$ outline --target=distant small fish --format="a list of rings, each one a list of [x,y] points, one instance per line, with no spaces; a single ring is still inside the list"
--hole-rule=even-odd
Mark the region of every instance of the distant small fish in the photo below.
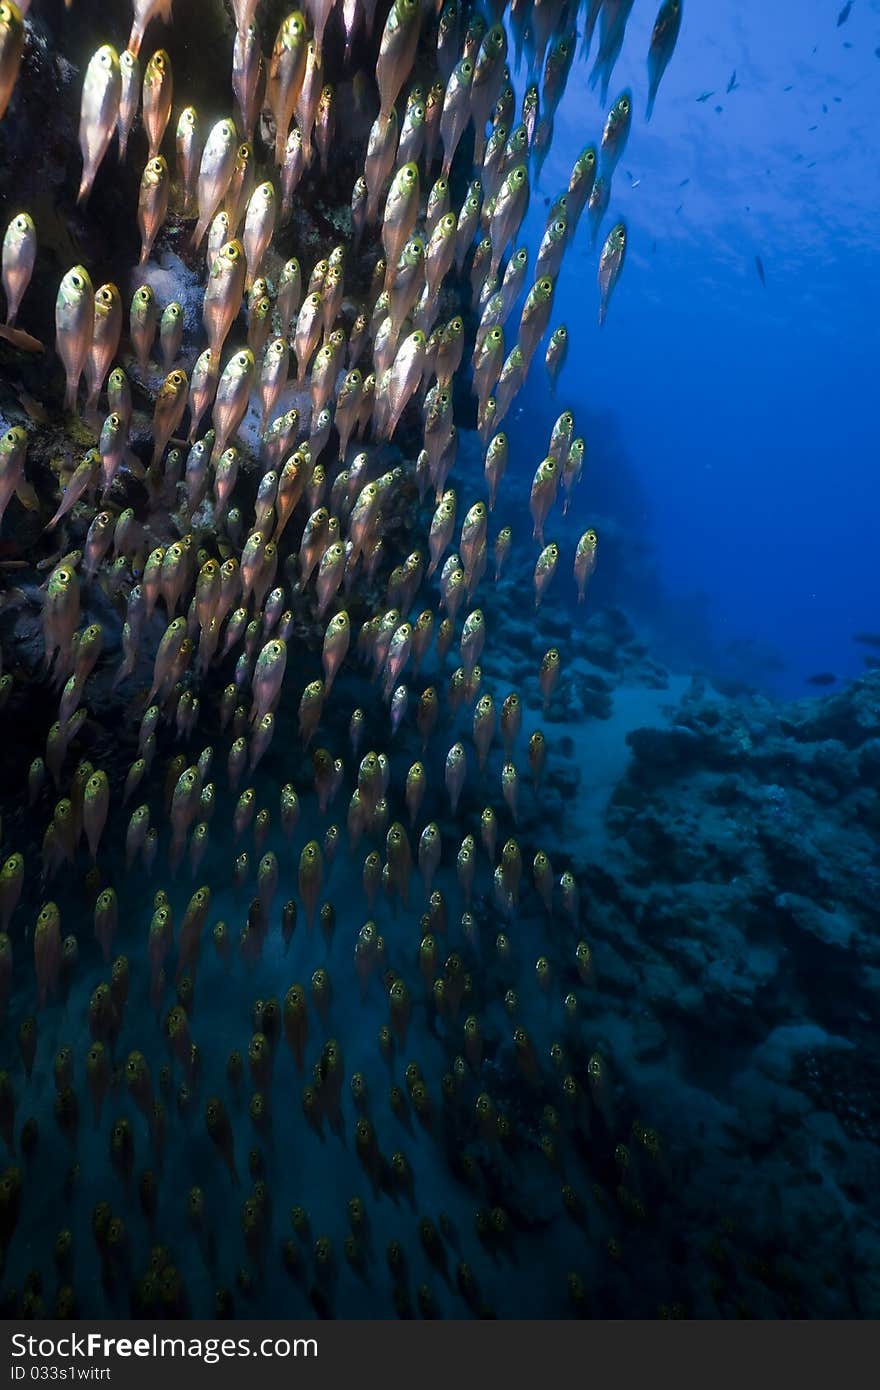
[[[680,188],[687,186],[690,182],[690,177],[686,177],[688,178],[683,179],[678,186]]]
[[[860,631],[852,635],[852,640],[857,644],[880,648],[880,632]]]
[[[806,683],[818,687],[827,687],[836,683],[837,677],[833,673],[827,672],[820,672],[808,677]]]
[[[703,103],[707,101],[714,95],[714,91],[706,91],[695,100],[699,103]]]
[[[876,670],[880,669],[880,657],[870,654],[866,654],[863,658],[865,667],[870,670]]]
[[[848,0],[848,2],[839,13],[837,21],[837,27],[840,27],[848,21],[853,7],[853,0]]]
[[[789,92],[793,90],[793,84],[790,84],[783,88],[784,93],[785,92]]]
[[[41,341],[21,329],[11,328],[6,325],[0,325],[0,338],[8,342],[14,347],[22,351],[32,353],[43,353],[45,349]]]
[[[737,74],[735,69],[734,69],[728,83],[726,90],[728,94],[737,88]]]
[[[760,256],[755,256],[755,265],[758,276],[763,286],[766,288],[766,279],[763,264]]]
[[[16,388],[15,393],[19,401],[29,418],[35,423],[44,424],[49,423],[49,416],[40,402],[30,395],[22,388]]]

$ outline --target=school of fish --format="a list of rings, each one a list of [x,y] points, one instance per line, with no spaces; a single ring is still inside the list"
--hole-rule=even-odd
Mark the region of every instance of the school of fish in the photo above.
[[[28,333],[28,288],[41,255],[40,229],[26,208],[11,208],[2,244],[3,340],[9,351],[58,355],[58,410],[94,435],[50,498],[39,494],[28,471],[29,430],[16,424],[0,434],[0,523],[15,501],[41,517],[49,556],[39,581],[45,676],[58,710],[20,796],[43,830],[36,862],[11,846],[0,869],[0,1012],[26,987],[32,998],[0,1075],[0,1132],[10,1159],[0,1178],[0,1251],[42,1195],[28,1183],[28,1156],[40,1140],[28,1092],[53,1076],[55,1124],[73,1149],[58,1170],[74,1202],[77,1132],[100,1125],[111,1175],[89,1219],[104,1276],[127,1288],[127,1309],[173,1316],[190,1310],[179,1247],[205,1236],[207,1189],[220,1182],[239,1208],[245,1256],[240,1270],[217,1270],[215,1313],[247,1315],[262,1262],[280,1258],[268,1167],[273,1106],[301,1105],[303,1124],[355,1146],[365,1195],[341,1194],[339,1231],[313,1238],[305,1208],[293,1207],[280,1261],[326,1313],[339,1258],[370,1279],[369,1204],[414,1191],[405,1136],[420,1126],[476,1201],[476,1239],[493,1260],[518,1238],[491,1175],[519,1138],[486,1064],[486,995],[499,989],[522,1079],[542,1094],[539,1148],[560,1173],[561,1209],[580,1222],[586,1198],[561,1168],[564,1144],[612,1120],[602,1057],[574,1041],[592,968],[576,880],[545,848],[526,854],[518,841],[520,798],[539,794],[549,748],[542,729],[524,729],[521,693],[492,688],[493,595],[514,544],[534,557],[534,624],[564,581],[583,605],[600,546],[588,517],[572,555],[553,536],[554,516],[576,511],[587,448],[570,409],[560,412],[528,489],[529,523],[491,531],[497,500],[514,488],[516,441],[502,429],[539,353],[554,394],[563,376],[571,329],[555,319],[555,283],[584,211],[596,247],[636,109],[631,90],[606,100],[634,0],[492,0],[487,9],[459,0],[307,0],[267,37],[262,0],[231,0],[231,86],[210,121],[189,102],[185,76],[159,44],[187,0],[134,0],[127,48],[102,43],[82,71],[76,200],[83,212],[113,163],[138,161],[139,193],[130,214],[142,247],[130,286],[102,282],[96,266],[72,264],[57,284],[54,346]],[[534,263],[519,237],[580,40],[606,113],[550,206]],[[102,625],[89,610],[98,589],[120,617],[122,658],[112,674],[137,752],[122,779],[79,752],[94,672],[107,669]],[[248,965],[281,943],[313,942],[308,975],[253,1003],[248,1041],[195,985],[200,962],[210,953],[246,987]],[[277,253],[303,191],[351,161],[350,227],[307,260]],[[367,1095],[366,1066],[344,1056],[332,1032],[334,979],[355,973],[361,999],[383,997],[387,1021],[362,1041],[390,1067],[388,1096]],[[160,303],[144,272],[182,223],[201,284],[202,344],[186,355],[182,303]],[[457,1315],[491,1313],[472,1258],[455,1251],[446,1216],[420,1215],[417,1236]],[[0,122],[15,122],[31,4],[0,0]],[[531,949],[533,988],[558,1015],[559,1040],[544,1058],[528,1036],[506,962]],[[217,1161],[167,1206],[175,1175],[162,1163],[169,1127],[186,1122],[209,1139]],[[455,490],[459,424],[470,392],[484,458],[484,495],[465,511]],[[363,857],[357,936],[334,941],[337,909],[328,893],[335,859]],[[647,118],[679,36],[683,0],[663,0],[647,54]],[[55,1240],[56,1317],[93,1312],[90,1291],[74,1280],[71,1228]],[[598,250],[598,322],[603,325],[625,265],[629,232],[618,221]],[[625,1200],[639,1206],[637,1167],[658,1157],[654,1130],[613,1135]],[[40,1019],[64,1008],[72,983],[91,971],[88,1012],[50,1059]],[[407,1052],[407,1030],[417,1009],[446,1041],[449,1065],[438,1084]],[[393,1312],[411,1308],[404,1240],[386,1249]],[[265,805],[254,774],[270,751],[295,769]],[[228,865],[226,882],[195,887],[182,912],[173,903],[219,849]],[[537,674],[545,711],[552,705],[565,654],[550,645]],[[205,1034],[229,1028],[226,1075],[204,1074]],[[532,944],[518,939],[520,900],[540,901],[546,928]],[[147,921],[125,906],[130,878],[153,880]],[[279,711],[296,711],[301,746],[278,749]],[[37,1277],[15,1295],[27,1315],[47,1312]],[[241,921],[213,921],[211,899],[235,891]],[[152,1251],[147,1269],[132,1263],[133,1230],[145,1221]],[[96,944],[67,926],[79,913],[84,877]],[[353,102],[369,132],[353,159],[347,129]],[[130,998],[148,993],[150,1029],[134,1032]],[[276,1081],[282,1044],[292,1053],[298,1088]],[[147,448],[131,432],[145,401],[153,419]],[[391,776],[403,739],[419,753],[402,777]],[[424,1317],[436,1311],[435,1293],[420,1282],[415,1301]],[[566,1294],[577,1312],[589,1295],[575,1272]],[[344,703],[353,671],[366,693],[356,708]],[[474,795],[486,804],[473,826],[459,810]],[[0,669],[0,699],[9,700],[16,676]],[[310,680],[308,652],[318,651],[321,675]],[[436,885],[449,870],[459,897]],[[229,799],[232,824],[213,812]]]

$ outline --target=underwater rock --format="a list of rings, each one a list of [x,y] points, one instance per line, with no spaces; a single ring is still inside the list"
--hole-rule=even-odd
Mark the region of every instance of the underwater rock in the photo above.
[[[689,765],[705,762],[705,742],[694,729],[684,725],[678,725],[663,729],[645,728],[636,730],[627,735],[627,742],[638,762],[650,768],[661,768],[685,771]]]
[[[814,1023],[780,1025],[774,1029],[752,1055],[753,1064],[773,1080],[788,1084],[799,1070],[806,1067],[808,1071],[815,1062],[815,1057],[829,1052],[853,1052],[853,1046],[847,1039],[830,1034]],[[833,1064],[833,1059],[826,1058],[825,1063]]]
[[[843,913],[824,909],[812,900],[791,892],[785,892],[776,897],[775,906],[788,917],[797,928],[827,945],[846,950],[853,944],[857,931],[855,924]]]

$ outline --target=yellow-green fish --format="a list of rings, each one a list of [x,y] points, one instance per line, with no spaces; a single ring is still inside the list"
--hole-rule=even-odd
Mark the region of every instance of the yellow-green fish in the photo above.
[[[117,122],[121,92],[121,72],[118,54],[110,44],[104,44],[94,55],[87,66],[82,95],[79,134],[79,140],[83,158],[83,171],[77,199],[79,205],[86,201]]]
[[[600,327],[605,323],[611,298],[624,266],[628,238],[625,222],[620,222],[610,232],[603,247],[600,257],[598,276],[600,295],[600,305],[598,322]]]
[[[4,116],[17,80],[24,46],[24,25],[21,12],[14,0],[0,0],[0,121]]]
[[[131,341],[141,370],[146,374],[149,364],[149,355],[155,339],[159,321],[159,312],[154,293],[151,286],[144,284],[134,292],[130,308],[129,326]]]
[[[218,360],[229,332],[240,311],[244,293],[247,268],[244,246],[234,238],[219,249],[211,266],[203,301],[203,321],[210,349]]]
[[[646,121],[651,120],[659,86],[674,51],[680,31],[683,7],[682,0],[664,0],[657,15],[651,37],[647,62],[649,78],[649,90],[646,114]]]
[[[147,27],[155,16],[160,16],[165,24],[171,23],[172,0],[133,0],[133,15],[132,26],[128,44],[128,48],[137,56]]]
[[[76,265],[65,274],[60,285],[55,305],[56,347],[65,367],[66,381],[65,408],[70,411],[75,410],[78,385],[91,345],[95,315],[93,286],[88,273],[82,265]]]
[[[142,118],[149,142],[148,159],[157,156],[169,121],[173,96],[173,78],[170,57],[164,49],[157,49],[151,57],[144,72],[142,96]]]
[[[235,165],[238,146],[236,129],[233,121],[227,117],[215,123],[210,132],[203,151],[200,163],[198,183],[198,203],[199,217],[193,236],[193,248],[198,249],[215,214],[226,196]]]
[[[213,420],[216,433],[213,458],[218,459],[234,436],[246,412],[255,369],[255,359],[250,349],[243,348],[232,356],[220,376],[214,403]]]
[[[100,392],[117,353],[122,327],[123,310],[120,292],[115,284],[107,283],[96,289],[94,300],[94,318],[91,344],[85,366],[85,372],[88,392],[86,408],[94,408],[97,404]]]
[[[184,215],[189,215],[196,200],[199,167],[202,153],[200,132],[197,112],[193,106],[186,106],[178,118],[175,143],[176,147],[177,171],[182,190]]]
[[[245,288],[249,290],[261,271],[263,259],[273,236],[276,218],[276,198],[272,182],[266,181],[257,186],[248,202],[242,239],[247,265]]]
[[[580,538],[577,544],[574,565],[574,575],[576,580],[579,604],[584,604],[586,585],[596,566],[598,541],[597,533],[591,527]]]
[[[155,239],[165,220],[169,203],[171,182],[168,166],[163,156],[158,155],[148,161],[141,180],[138,204],[138,225],[141,237],[140,265],[144,265],[150,256]]]
[[[37,235],[33,219],[25,212],[20,212],[9,222],[4,235],[2,250],[2,283],[6,301],[6,313],[5,322],[10,328],[14,325],[20,305],[31,279],[37,252]]]
[[[386,118],[395,103],[403,85],[412,69],[419,37],[422,9],[421,0],[394,0],[388,15],[382,35],[378,60],[376,66],[376,79],[380,96],[380,114]]]
[[[176,434],[186,408],[188,393],[188,382],[186,374],[181,370],[177,369],[168,373],[159,390],[154,410],[153,423],[154,448],[152,461],[154,465],[159,461],[171,437]]]
[[[252,139],[258,113],[259,93],[263,64],[258,25],[251,20],[244,27],[238,26],[233,46],[232,85],[239,111],[243,133],[248,141]]]
[[[601,165],[606,178],[610,179],[623,153],[629,137],[632,121],[632,94],[626,90],[611,107],[605,123],[602,136],[600,150]]]
[[[275,162],[279,167],[283,164],[286,145],[292,117],[301,91],[305,74],[308,38],[304,18],[300,12],[294,11],[283,20],[278,31],[269,64],[266,95],[267,103],[275,120],[276,131],[275,146]]]
[[[124,162],[130,133],[137,112],[141,94],[141,85],[140,66],[137,56],[127,48],[119,56],[121,82],[117,126],[119,157],[120,163]]]
[[[418,215],[419,197],[419,179],[417,166],[412,162],[401,167],[394,176],[387,198],[383,217],[382,240],[386,261],[389,271],[397,266],[403,248],[411,236]],[[390,287],[386,277],[386,289]]]
[[[545,365],[551,385],[551,390],[555,395],[556,382],[565,362],[569,344],[568,331],[566,325],[559,325],[553,332],[550,337],[545,355]]]

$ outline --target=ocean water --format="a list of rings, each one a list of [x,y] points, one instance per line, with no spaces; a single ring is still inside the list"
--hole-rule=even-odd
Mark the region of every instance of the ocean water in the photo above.
[[[878,4],[685,4],[681,33],[648,124],[646,60],[658,0],[635,0],[605,102],[590,80],[600,34],[572,62],[543,164],[531,157],[529,209],[512,243],[536,255],[551,204],[622,90],[633,92],[633,123],[595,249],[585,212],[563,255],[549,326],[568,325],[569,356],[552,390],[543,367],[546,334],[505,421],[510,461],[489,519],[486,563],[442,653],[440,573],[423,578],[407,609],[388,580],[414,548],[427,555],[435,492],[415,471],[425,427],[418,391],[389,442],[365,433],[366,480],[396,471],[383,502],[383,549],[372,576],[355,569],[332,605],[348,609],[352,642],[307,745],[298,727],[301,692],[324,673],[314,583],[299,585],[298,551],[311,506],[301,501],[280,544],[276,578],[291,619],[270,747],[236,779],[227,768],[233,736],[247,735],[256,633],[230,722],[222,707],[242,645],[200,674],[193,662],[163,703],[152,762],[135,794],[124,799],[167,612],[144,620],[133,671],[118,683],[127,598],[151,549],[191,530],[203,558],[242,554],[264,461],[255,394],[238,430],[241,527],[175,516],[179,499],[124,468],[106,504],[133,508],[142,532],[114,589],[109,558],[91,581],[79,569],[80,623],[101,623],[104,649],[80,696],[86,714],[56,775],[28,778],[58,711],[61,681],[45,672],[45,578],[63,554],[82,547],[98,503],[92,498],[46,535],[62,478],[97,438],[87,412],[65,413],[53,309],[60,279],[74,262],[119,285],[125,318],[117,358],[133,382],[132,450],[148,465],[160,368],[139,369],[129,346],[128,303],[139,284],[183,306],[182,370],[202,352],[205,270],[176,197],[143,268],[135,211],[148,142],[138,116],[121,167],[113,137],[85,209],[77,209],[79,111],[85,67],[102,41],[125,48],[130,7],[33,0],[16,88],[0,125],[0,216],[33,215],[39,254],[16,324],[46,349],[0,340],[0,417],[26,431],[33,501],[10,500],[2,522],[2,855],[25,860],[2,952],[0,1286],[7,1317],[874,1317],[880,1305],[877,911],[880,719],[874,391],[877,82]],[[331,12],[323,61],[339,109],[329,168],[306,171],[265,258],[271,295],[288,256],[309,271],[338,244],[344,247],[343,331],[370,297],[379,227],[354,244],[348,206],[378,103],[374,78],[386,3],[346,67],[340,13]],[[165,44],[174,74],[172,117],[161,148],[173,170],[176,116],[191,100],[206,128],[228,113],[233,6],[178,0],[172,26],[153,20],[140,59]],[[476,330],[468,251],[464,274],[445,277],[438,323],[463,314],[466,349],[454,383],[456,522],[442,559],[461,548],[461,521],[488,494],[469,371]],[[538,608],[529,492],[556,418],[568,408],[585,443],[585,466],[564,515],[561,492],[544,526],[560,563]],[[396,729],[363,623],[400,606],[399,622],[432,611],[435,631],[424,658],[402,669],[409,703]],[[81,833],[68,862],[45,837],[85,760],[108,775],[110,808],[94,863]],[[215,794],[203,859],[171,854],[173,787],[201,755]],[[516,108],[537,73],[530,6],[493,6],[484,21],[504,19]],[[480,768],[474,722],[477,695],[491,694],[496,716],[516,691],[523,719],[507,750],[498,730]],[[620,217],[629,229],[626,262],[601,329],[596,265],[603,240]],[[53,901],[76,962],[46,961],[49,999],[40,999],[35,923]],[[353,825],[349,805],[369,749],[383,755],[382,798],[372,826]],[[404,826],[412,867],[396,882],[370,884],[364,856],[388,862],[387,828]],[[425,5],[419,46],[398,98],[435,77],[437,16]],[[479,606],[487,635],[471,690],[458,681],[462,619]],[[143,802],[159,835],[155,862],[125,855],[129,816]],[[591,526],[599,533],[597,566],[580,605],[572,572],[576,541]],[[157,892],[166,893],[174,925],[159,975],[147,940]],[[94,899],[112,886],[119,919],[106,951],[95,937]],[[472,175],[470,127],[451,168],[451,206],[457,213]],[[419,836],[435,822],[443,852],[430,884],[417,869]],[[233,826],[243,788],[270,819],[264,838]],[[260,0],[255,23],[267,58],[287,6]],[[193,955],[180,935],[192,893],[211,890]],[[314,840],[324,864],[311,916],[300,855]],[[253,143],[258,177],[279,180],[265,118]],[[301,1058],[284,1002],[297,984],[308,1002]],[[552,5],[552,35],[583,28],[587,6]],[[447,754],[460,741],[467,771],[457,803],[447,787]],[[438,691],[437,727],[423,738],[415,710],[426,687]],[[316,749],[341,765],[326,805],[316,784]],[[257,864],[274,854],[278,885],[258,910]],[[309,392],[291,381],[284,397],[308,437]],[[107,1091],[94,1106],[88,1058],[103,1044]],[[384,945],[367,970],[355,951],[367,921]],[[176,708],[184,689],[200,701],[194,728],[181,732]],[[560,678],[546,695],[538,675],[548,650],[560,652]],[[93,997],[115,969],[115,998],[103,1023]],[[514,540],[499,580],[492,549],[503,525]],[[411,814],[407,774],[423,763],[425,795]],[[330,483],[340,470],[335,432],[319,459]],[[283,786],[297,790],[296,825],[282,826]],[[243,310],[225,343],[224,362],[249,331]],[[536,773],[528,740],[543,732],[547,764]],[[205,1118],[218,1099],[225,1117],[218,1145]],[[148,1080],[130,1082],[131,1053],[143,1054]],[[440,172],[421,163],[422,196]],[[510,349],[523,296],[504,327]]]

